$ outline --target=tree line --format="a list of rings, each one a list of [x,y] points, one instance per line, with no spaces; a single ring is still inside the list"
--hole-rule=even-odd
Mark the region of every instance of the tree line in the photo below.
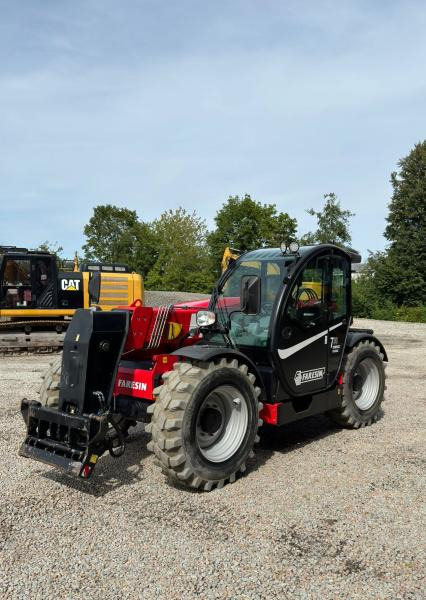
[[[209,231],[206,222],[194,212],[188,212],[182,207],[164,212],[152,222],[142,221],[136,211],[108,204],[96,206],[90,219],[83,229],[86,241],[83,247],[85,258],[108,262],[122,262],[143,275],[147,289],[199,292],[210,292],[220,272],[221,257],[226,246],[234,247],[241,252],[262,247],[278,247],[282,241],[298,241],[302,244],[333,243],[344,247],[351,244],[350,220],[355,214],[343,208],[335,193],[325,194],[322,210],[307,209],[308,213],[316,219],[316,230],[297,236],[297,220],[285,212],[280,212],[274,204],[263,204],[247,194],[243,196],[230,196],[216,213],[214,230]],[[388,241],[387,250],[370,254],[364,270],[353,286],[354,315],[362,317],[426,321],[426,309],[424,300],[426,293],[426,140],[415,145],[411,152],[398,163],[399,170],[390,175],[393,191],[384,235]]]
[[[85,258],[108,262],[123,262],[144,276],[147,289],[201,292],[210,292],[220,272],[221,260],[225,247],[230,246],[241,252],[262,247],[278,247],[282,241],[288,242],[297,240],[297,220],[285,212],[278,211],[275,204],[262,204],[247,194],[242,197],[231,195],[215,215],[215,228],[209,232],[205,221],[194,212],[189,213],[182,207],[164,212],[152,222],[143,222],[138,216],[136,211],[111,205],[100,205],[95,207],[89,222],[84,228],[86,242],[83,247]],[[351,240],[347,219],[353,214],[342,208],[337,197],[332,193],[324,195],[324,209],[318,213],[310,209],[309,213],[317,218],[318,230],[305,234],[299,241],[306,244],[319,243],[327,241],[341,245],[349,244]]]

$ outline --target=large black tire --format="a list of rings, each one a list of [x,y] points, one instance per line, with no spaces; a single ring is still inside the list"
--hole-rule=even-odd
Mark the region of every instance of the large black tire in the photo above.
[[[41,404],[53,408],[59,406],[59,385],[61,377],[62,357],[62,353],[57,357],[56,357],[42,377],[42,382],[39,391]]]
[[[372,341],[366,340],[360,342],[344,357],[343,366],[343,386],[340,407],[327,413],[337,424],[354,429],[370,425],[377,420],[380,414],[380,406],[384,399],[385,383],[385,368],[384,357],[379,346]]]
[[[152,414],[151,423],[146,426],[146,430],[152,437],[147,449],[154,452],[163,471],[173,482],[208,491],[221,487],[227,482],[234,482],[238,473],[245,472],[247,458],[253,456],[253,444],[259,440],[257,433],[262,421],[258,416],[263,404],[258,399],[261,391],[259,387],[255,387],[256,377],[248,371],[247,366],[236,361],[223,359],[218,363],[176,363],[173,370],[163,375],[164,383],[154,391],[157,401],[147,410]]]

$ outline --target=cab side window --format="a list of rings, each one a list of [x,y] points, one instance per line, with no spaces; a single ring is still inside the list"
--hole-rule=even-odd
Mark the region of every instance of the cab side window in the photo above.
[[[30,260],[20,260],[8,259],[6,265],[4,275],[5,285],[12,286],[19,286],[30,285]]]
[[[347,260],[339,257],[334,257],[332,263],[331,289],[330,306],[330,320],[332,321],[346,316],[348,309],[348,287],[349,269]]]
[[[327,320],[326,293],[326,285],[327,261],[325,257],[314,257],[306,266],[295,282],[286,309],[286,315],[291,321],[296,322],[302,327],[306,329],[310,328]]]

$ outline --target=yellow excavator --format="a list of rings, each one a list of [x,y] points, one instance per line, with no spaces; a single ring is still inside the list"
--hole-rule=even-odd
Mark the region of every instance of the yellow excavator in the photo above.
[[[11,246],[0,246],[0,352],[10,352],[26,350],[39,351],[54,350],[62,346],[63,334],[76,310],[80,308],[96,307],[105,311],[121,305],[129,305],[138,299],[142,301],[144,292],[142,277],[131,271],[127,265],[123,264],[88,261],[79,264],[77,257],[72,261],[58,261],[57,256],[52,253]]]

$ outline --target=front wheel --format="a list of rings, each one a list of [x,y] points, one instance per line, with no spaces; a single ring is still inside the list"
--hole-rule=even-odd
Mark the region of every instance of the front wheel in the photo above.
[[[385,365],[380,348],[374,342],[366,340],[356,345],[344,358],[343,369],[343,387],[340,407],[330,412],[329,416],[338,424],[351,428],[357,428],[368,425],[376,421],[380,413],[380,407],[383,400],[385,385]]]
[[[235,360],[222,359],[218,364],[212,363],[193,364],[189,363],[175,363],[174,370],[163,375],[164,384],[155,390],[156,400],[149,410],[152,415],[151,423],[145,429],[153,436],[147,448],[154,452],[164,473],[172,480],[194,488],[200,488],[209,491],[215,487],[221,488],[226,482],[234,482],[237,474],[245,471],[247,458],[251,456],[254,443],[258,440],[257,431],[262,422],[258,415],[263,405],[258,401],[261,388],[255,387],[255,376],[249,373],[247,366]]]

